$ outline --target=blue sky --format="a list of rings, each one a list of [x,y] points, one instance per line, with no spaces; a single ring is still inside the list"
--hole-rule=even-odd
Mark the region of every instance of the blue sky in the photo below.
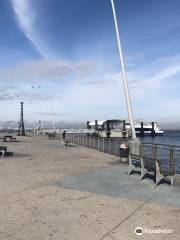
[[[113,18],[110,0],[37,0],[0,0],[0,106],[1,120],[17,120],[19,116],[19,101],[25,101],[25,120],[49,120],[53,111],[56,120],[77,121],[84,121],[91,119],[127,118],[127,114],[124,97]],[[179,95],[180,79],[180,0],[153,0],[149,1],[139,0],[115,0],[115,3],[122,40],[123,48],[126,61],[127,73],[132,101],[134,117],[138,119],[151,120],[163,120],[172,119],[177,120],[180,116],[180,99]]]

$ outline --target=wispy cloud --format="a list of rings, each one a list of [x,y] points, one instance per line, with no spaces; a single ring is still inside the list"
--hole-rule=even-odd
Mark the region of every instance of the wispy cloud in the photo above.
[[[131,73],[130,84],[130,86],[133,91],[133,93],[138,94],[140,93],[145,94],[148,92],[146,91],[150,92],[155,90],[162,89],[162,86],[166,85],[164,84],[169,84],[169,79],[173,80],[179,73],[180,75],[180,64],[176,63],[164,68],[158,70],[156,73],[152,74],[147,72],[148,73],[144,76],[141,76],[141,72],[139,72],[139,75],[135,75],[134,74],[135,78],[133,78],[133,73]]]
[[[47,100],[52,99],[52,96],[46,94],[38,93],[32,93],[25,91],[7,91],[9,90],[6,91],[2,93],[0,93],[0,101],[4,101],[19,100],[25,100],[29,101],[33,100],[38,101],[44,100],[43,101]]]
[[[43,99],[49,99],[49,92],[51,92],[51,95],[59,99],[59,95],[67,89],[67,86],[73,82],[77,84],[84,80],[87,76],[91,75],[91,72],[95,70],[92,66],[92,62],[85,61],[77,62],[64,61],[56,59],[40,59],[42,60],[29,61],[10,67],[4,69],[0,69],[0,88],[4,91],[0,96],[0,100],[11,100],[18,99],[20,95],[24,99],[30,99],[34,100]],[[36,88],[30,91],[31,87]],[[37,95],[34,91],[38,91]],[[41,88],[37,88],[38,86]]]
[[[36,25],[37,15],[35,9],[33,8],[32,1],[30,0],[10,0],[10,1],[12,4],[18,23],[19,26],[22,31],[25,35],[30,41],[33,45],[34,47],[39,53],[42,57],[48,57],[49,55],[49,51],[47,47],[43,42],[41,36],[40,37],[38,30],[37,32]]]
[[[92,63],[90,62],[85,62],[75,63],[68,61],[63,61],[55,59],[43,59],[41,60],[29,61],[18,64],[12,67],[9,67],[4,69],[0,69],[0,79],[13,82],[14,80],[18,81],[15,83],[21,83],[24,81],[30,80],[31,81],[36,80],[40,81],[42,79],[43,81],[48,80],[52,82],[56,81],[60,79],[64,79],[66,77],[71,73],[76,73],[85,76],[85,75],[89,75],[92,70],[93,72]]]

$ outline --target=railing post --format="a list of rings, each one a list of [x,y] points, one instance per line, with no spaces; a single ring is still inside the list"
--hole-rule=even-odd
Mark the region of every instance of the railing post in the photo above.
[[[141,142],[140,147],[140,157],[143,158],[144,148],[143,144]]]
[[[90,147],[91,149],[91,144],[92,138],[90,135]]]
[[[108,147],[109,155],[111,150],[110,141],[110,137],[108,140]]]
[[[118,150],[117,149],[117,139],[115,139],[115,153],[118,154],[119,154]]]
[[[157,147],[155,143],[153,143],[153,160],[156,160],[157,158]]]
[[[173,146],[171,144],[170,149],[170,170],[173,175],[175,173],[175,169],[174,158],[174,150],[175,150]]]
[[[99,152],[99,136],[98,139],[98,144],[97,149]]]

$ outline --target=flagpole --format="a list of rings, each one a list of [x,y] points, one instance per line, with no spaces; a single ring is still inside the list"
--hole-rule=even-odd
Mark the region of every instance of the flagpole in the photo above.
[[[136,134],[134,124],[132,109],[130,96],[128,87],[128,83],[126,73],[124,60],[122,48],[121,43],[119,31],[117,21],[116,13],[114,4],[114,0],[111,0],[112,9],[114,18],[114,22],[116,31],[118,47],[119,51],[119,54],[121,66],[122,76],[124,88],[126,103],[128,112],[129,120],[132,132],[132,138],[135,139],[136,139]]]

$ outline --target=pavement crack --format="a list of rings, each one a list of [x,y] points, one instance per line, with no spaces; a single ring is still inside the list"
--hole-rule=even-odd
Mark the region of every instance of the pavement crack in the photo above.
[[[99,240],[103,240],[108,236],[115,230],[130,218],[146,205],[146,204],[152,200],[153,196],[153,195],[149,198],[137,208],[132,212],[125,218],[119,223],[109,231],[102,236]]]
[[[91,194],[91,195],[79,197],[77,198],[65,198],[61,200],[61,202],[66,201],[64,202],[69,201],[74,201],[81,200],[85,200],[94,196],[94,194]]]

